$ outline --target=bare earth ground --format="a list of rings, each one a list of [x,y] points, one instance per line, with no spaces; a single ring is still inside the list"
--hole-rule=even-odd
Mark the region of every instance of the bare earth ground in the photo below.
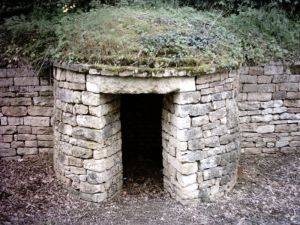
[[[160,186],[146,179],[143,184],[128,183],[125,187],[122,195],[116,199],[104,204],[95,204],[82,201],[70,195],[58,184],[53,173],[51,160],[46,157],[18,162],[10,162],[0,161],[0,224],[131,224],[175,224],[286,224],[300,224],[300,154],[292,154],[288,155],[274,155],[266,157],[252,156],[242,157],[238,182],[233,191],[218,202],[202,203],[197,207],[187,207],[176,203],[163,192]]]

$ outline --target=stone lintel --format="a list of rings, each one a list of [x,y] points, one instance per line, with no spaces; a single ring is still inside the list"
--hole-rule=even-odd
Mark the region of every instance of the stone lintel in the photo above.
[[[149,78],[127,77],[113,77],[99,76],[87,75],[87,90],[93,92],[98,93],[121,94],[125,93],[128,94],[135,94],[150,93],[165,94],[175,92],[196,91],[195,81],[195,77],[177,77]]]

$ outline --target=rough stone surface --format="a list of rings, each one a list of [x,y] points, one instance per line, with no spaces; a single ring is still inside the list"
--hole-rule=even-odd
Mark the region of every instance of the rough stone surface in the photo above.
[[[180,78],[182,77],[158,78],[139,78],[117,77],[107,77],[103,76],[87,75],[87,90],[91,92],[100,93],[129,93],[133,94],[146,93],[157,93],[164,94],[172,92],[181,91],[195,91],[195,82],[194,78],[186,77]]]
[[[273,65],[260,66],[255,74],[255,78],[248,79],[254,76],[250,72],[251,67],[244,71],[250,71],[240,75],[239,112],[241,139],[241,147],[243,152],[250,154],[267,154],[281,152],[285,153],[298,151],[300,150],[294,147],[294,141],[300,140],[300,95],[299,74],[291,73],[289,66],[279,64]],[[256,93],[249,89],[250,84],[253,89],[257,88]]]
[[[162,137],[164,176],[164,186],[173,198],[184,204],[194,204],[201,200],[213,199],[223,195],[232,188],[236,180],[237,165],[240,152],[252,154],[267,154],[277,152],[287,153],[299,151],[300,143],[300,75],[292,73],[286,65],[271,64],[266,66],[245,67],[237,71],[191,77],[167,77],[145,78],[141,76],[133,77],[120,77],[106,76],[73,72],[63,69],[55,69],[54,78],[54,99],[50,82],[20,69],[6,69],[15,71],[2,73],[0,80],[1,91],[0,106],[0,123],[1,143],[0,158],[19,159],[28,155],[50,152],[54,146],[54,159],[56,175],[63,184],[83,199],[94,202],[102,202],[113,197],[122,190],[122,168],[120,108],[119,93],[156,93],[165,94],[162,113]],[[54,129],[53,137],[52,125]]]
[[[234,75],[228,73],[197,77],[170,77],[152,78],[103,76],[95,74],[86,74],[82,81],[86,79],[86,89],[80,91],[64,84],[68,72],[57,69],[54,86],[56,95],[54,126],[55,134],[55,144],[54,158],[56,174],[66,186],[77,192],[81,198],[90,201],[97,202],[109,199],[121,191],[122,183],[122,171],[121,134],[119,104],[119,96],[111,94],[130,93],[156,93],[165,94],[162,113],[162,137],[164,173],[164,185],[166,190],[176,199],[184,204],[192,204],[201,200],[212,199],[225,193],[234,185],[239,151],[237,107],[236,99],[238,86],[236,74]],[[214,182],[223,178],[224,182]],[[222,135],[228,135],[225,140]],[[86,176],[85,180],[80,178]]]
[[[53,95],[52,90],[53,88],[49,80],[38,76],[31,70],[25,67],[20,68],[0,69],[1,78],[0,79],[0,131],[1,135],[0,142],[0,158],[7,159],[18,159],[45,152],[46,147],[48,152],[52,153],[53,137],[51,123],[53,107]],[[48,135],[46,136],[41,136],[39,135]]]
[[[162,126],[163,132],[163,153],[164,175],[164,185],[167,191],[176,199],[184,204],[191,204],[196,203],[201,200],[213,199],[222,195],[232,188],[235,181],[238,156],[240,151],[238,135],[238,126],[236,94],[238,86],[237,80],[229,78],[229,74],[215,74],[214,78],[207,76],[203,76],[196,78],[197,88],[196,92],[179,92],[174,95],[166,95],[164,103]],[[183,118],[190,118],[189,125],[177,123],[174,117]],[[222,184],[214,180],[225,180]],[[223,141],[225,133],[227,136],[227,141]]]
[[[82,91],[71,89],[60,84],[65,81],[64,74],[68,77],[68,72],[57,70],[55,76],[54,88],[57,97],[54,109],[54,126],[55,134],[54,159],[54,165],[57,176],[69,189],[78,193],[79,197],[88,201],[97,202],[104,201],[111,198],[121,191],[122,183],[121,177],[122,172],[122,165],[120,124],[119,113],[115,113],[119,103],[117,98],[103,94],[99,94],[88,91],[85,87]],[[85,84],[86,74],[79,74],[80,78],[76,82]],[[70,82],[74,74],[69,77]]]

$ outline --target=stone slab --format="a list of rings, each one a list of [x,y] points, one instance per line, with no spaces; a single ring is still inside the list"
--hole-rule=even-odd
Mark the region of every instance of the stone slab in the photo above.
[[[104,93],[121,94],[125,93],[129,94],[152,93],[164,94],[181,91],[181,92],[190,91],[196,91],[195,78],[191,77],[181,77],[159,78],[141,78],[119,77],[111,77],[99,76],[87,75],[87,90],[96,93]]]

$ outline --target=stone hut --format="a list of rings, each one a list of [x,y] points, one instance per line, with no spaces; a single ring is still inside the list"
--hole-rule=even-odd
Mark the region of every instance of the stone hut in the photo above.
[[[54,69],[54,81],[37,76],[33,71],[20,68],[0,69],[0,135],[0,160],[16,160],[46,153],[54,153],[55,168],[58,179],[70,190],[81,198],[89,201],[100,202],[110,199],[121,191],[125,172],[128,168],[128,159],[134,160],[137,153],[155,155],[163,168],[163,188],[174,198],[184,204],[191,204],[220,197],[233,187],[237,178],[236,173],[240,154],[258,154],[289,153],[300,152],[300,63],[288,64],[280,62],[251,67],[243,67],[235,71],[205,71],[200,68],[157,69],[138,67],[116,67],[104,66],[55,64]]]
[[[163,169],[163,184],[166,191],[175,199],[184,204],[196,203],[200,200],[212,199],[223,195],[233,187],[236,181],[237,166],[240,153],[237,94],[238,90],[238,75],[237,71],[229,72],[213,72],[205,74],[198,70],[165,69],[158,71],[150,69],[123,67],[116,69],[108,66],[98,67],[83,65],[72,66],[56,65],[54,75],[54,160],[57,177],[71,190],[83,199],[95,202],[101,202],[117,195],[122,190],[123,176],[122,151],[125,146],[121,144],[127,141],[122,126],[127,118],[121,116],[122,105],[128,105],[131,97],[135,95],[140,96],[141,100],[153,108],[157,108],[160,113],[154,120],[161,124],[159,132],[160,136],[152,141],[161,143],[161,150]],[[159,95],[156,102],[146,97],[154,94]],[[139,130],[146,135],[151,135],[152,130]]]

